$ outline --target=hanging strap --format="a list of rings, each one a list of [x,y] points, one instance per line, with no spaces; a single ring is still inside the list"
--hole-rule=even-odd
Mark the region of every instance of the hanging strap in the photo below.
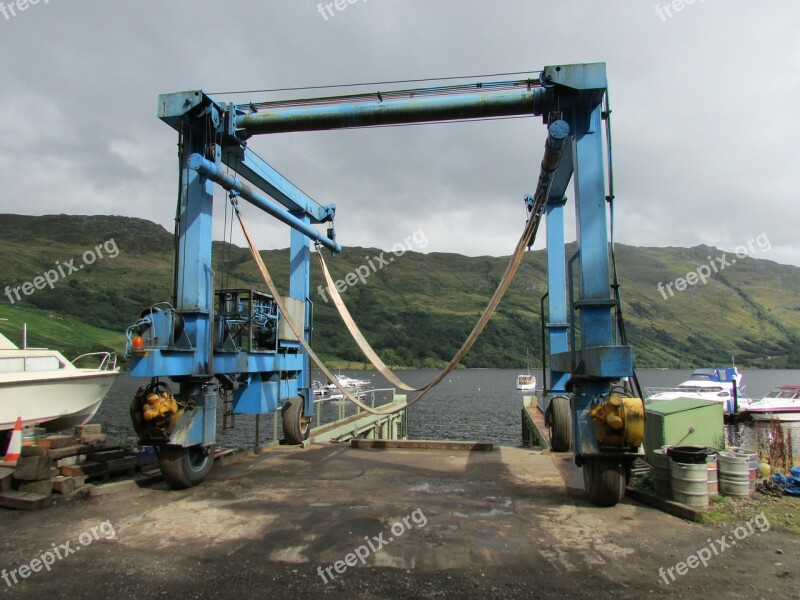
[[[318,252],[329,292],[347,327],[361,349],[380,373],[398,387],[406,391],[420,391],[419,395],[409,401],[406,405],[389,409],[373,408],[363,403],[344,386],[323,363],[305,340],[304,330],[293,321],[248,231],[237,205],[234,204],[236,214],[252,255],[271,294],[282,313],[281,317],[287,324],[311,359],[346,398],[368,413],[380,415],[392,414],[403,410],[419,401],[457,367],[475,343],[485,328],[511,283],[518,269],[527,248],[535,238],[544,208],[544,200],[539,198],[513,253],[500,283],[489,303],[467,339],[445,368],[430,382],[422,388],[414,388],[401,381],[376,354],[357,327],[334,285],[321,253]]]

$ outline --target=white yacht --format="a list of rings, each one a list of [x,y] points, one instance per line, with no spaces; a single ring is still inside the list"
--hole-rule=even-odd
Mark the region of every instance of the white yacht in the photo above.
[[[673,400],[679,398],[693,398],[716,401],[723,404],[725,414],[734,414],[734,388],[736,392],[736,414],[742,414],[747,412],[750,401],[744,397],[743,387],[741,385],[742,377],[737,368],[712,367],[697,369],[693,372],[689,380],[683,382],[674,388],[647,388],[648,395],[646,403]]]
[[[22,418],[23,427],[40,426],[50,431],[58,431],[88,422],[95,414],[119,373],[115,356],[107,352],[85,354],[70,362],[59,352],[47,349],[19,348],[0,333],[0,432],[14,428],[18,417]],[[95,368],[77,368],[74,363],[91,356],[100,364]]]
[[[522,391],[536,391],[536,378],[529,373],[527,374],[522,374],[518,375],[516,389]]]
[[[333,375],[343,387],[351,389],[361,389],[369,387],[371,385],[371,381],[354,379],[342,374]],[[329,390],[337,389],[335,384],[329,381],[324,387]]]
[[[796,422],[800,421],[800,386],[796,385],[784,385],[772,390],[760,400],[752,403],[748,407],[748,411],[754,420],[761,421],[770,421],[775,420],[789,422]]]

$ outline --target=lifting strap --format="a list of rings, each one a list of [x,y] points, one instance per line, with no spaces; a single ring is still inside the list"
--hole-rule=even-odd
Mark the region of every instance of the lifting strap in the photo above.
[[[526,225],[507,266],[504,276],[486,308],[467,339],[445,368],[430,382],[421,388],[414,388],[401,381],[376,354],[359,330],[336,289],[321,253],[318,254],[329,293],[348,329],[363,352],[379,372],[396,386],[406,391],[417,391],[421,393],[404,405],[390,409],[372,408],[362,402],[345,387],[339,381],[322,362],[306,341],[303,328],[298,326],[292,319],[250,235],[239,210],[238,205],[234,204],[236,214],[254,259],[268,288],[280,310],[284,319],[311,359],[346,398],[368,413],[383,415],[399,412],[421,400],[428,392],[444,380],[457,366],[475,343],[485,328],[511,283],[518,269],[527,248],[533,244],[544,209],[546,194],[541,194],[537,198]]]

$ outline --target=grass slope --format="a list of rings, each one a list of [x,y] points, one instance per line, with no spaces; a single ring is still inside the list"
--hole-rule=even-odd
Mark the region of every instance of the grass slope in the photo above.
[[[698,284],[665,300],[656,285],[674,281],[724,253],[714,248],[637,248],[619,245],[617,252],[628,334],[640,367],[681,367],[730,362],[732,355],[741,366],[787,368],[800,367],[800,269],[747,257],[713,276],[705,285]],[[171,233],[149,221],[120,217],[42,216],[0,215],[0,292],[9,284],[13,287],[73,258],[78,265],[84,252],[113,238],[120,253],[114,258],[105,258],[57,282],[54,289],[38,290],[12,305],[4,295],[0,308],[0,332],[18,332],[22,321],[29,322],[31,344],[54,346],[74,353],[105,348],[120,350],[124,344],[123,332],[145,306],[171,298],[173,242]],[[503,275],[507,258],[467,257],[453,254],[408,252],[369,276],[366,283],[349,287],[343,296],[365,335],[390,365],[437,367],[449,359],[465,339]],[[538,358],[540,342],[539,302],[546,289],[545,252],[528,252],[516,278],[487,330],[463,363],[469,367],[522,367],[527,348]],[[312,267],[312,296],[315,318],[314,345],[321,355],[341,365],[361,363],[363,358],[331,306],[317,292],[321,277],[315,261]],[[215,286],[264,288],[247,250],[217,242],[214,249]],[[349,248],[328,262],[335,279],[343,278],[383,252],[373,248]],[[288,274],[288,251],[261,252],[277,283],[285,291]]]

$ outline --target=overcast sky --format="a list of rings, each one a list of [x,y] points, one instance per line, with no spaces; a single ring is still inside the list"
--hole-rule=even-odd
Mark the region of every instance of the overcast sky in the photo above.
[[[156,118],[157,94],[197,88],[217,92],[541,70],[552,63],[607,62],[613,110],[618,241],[651,246],[713,245],[730,250],[760,235],[768,237],[772,249],[756,256],[800,266],[797,200],[800,76],[800,4],[793,0],[697,0],[679,12],[661,9],[652,1],[560,0],[359,0],[323,17],[317,0],[41,0],[24,11],[0,11],[0,212],[32,214],[112,214],[146,218],[171,228],[177,187],[175,132]],[[539,118],[503,121],[262,136],[250,146],[319,202],[337,204],[337,230],[341,244],[388,248],[421,228],[429,242],[424,250],[479,255],[509,255],[524,224],[523,196],[535,188],[545,131]],[[263,249],[288,246],[288,228],[248,207],[247,215]],[[278,96],[256,92],[235,99],[255,102]],[[223,216],[221,195],[216,216]]]

